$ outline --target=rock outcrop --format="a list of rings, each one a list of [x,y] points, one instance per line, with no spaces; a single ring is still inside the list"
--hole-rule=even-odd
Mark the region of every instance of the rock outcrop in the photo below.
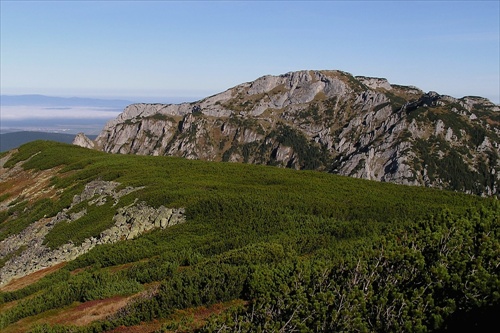
[[[354,76],[341,71],[299,71],[277,76],[264,76],[252,82],[245,83],[197,102],[174,105],[152,104],[134,104],[129,106],[115,119],[109,122],[94,142],[94,148],[113,153],[151,155],[168,155],[196,159],[266,164],[299,169],[315,169],[344,175],[394,183],[438,187],[482,195],[499,195],[500,168],[499,149],[500,107],[481,97],[465,97],[458,99],[433,92],[425,93],[413,86],[392,85],[385,79]],[[90,147],[88,141],[80,137],[83,146]]]
[[[125,207],[118,208],[112,219],[114,223],[113,226],[101,232],[99,236],[87,238],[80,244],[75,244],[71,241],[55,249],[49,248],[45,243],[45,237],[56,224],[63,223],[73,223],[87,214],[87,208],[71,213],[73,207],[86,201],[88,206],[100,206],[110,199],[114,200],[114,205],[117,205],[121,197],[139,189],[129,187],[116,191],[119,183],[97,180],[87,184],[81,194],[75,196],[70,207],[60,212],[53,218],[44,218],[31,224],[20,233],[12,235],[0,243],[0,258],[4,258],[10,254],[20,252],[5,262],[4,266],[0,268],[0,287],[13,279],[22,277],[36,271],[64,262],[72,260],[89,251],[96,246],[134,238],[154,228],[165,228],[185,222],[184,208],[167,208],[163,206],[156,208],[151,207],[143,202],[135,203]]]
[[[74,140],[73,140],[72,144],[86,148],[92,149],[95,148],[95,145],[93,141],[86,136],[85,135],[84,133],[78,133]]]

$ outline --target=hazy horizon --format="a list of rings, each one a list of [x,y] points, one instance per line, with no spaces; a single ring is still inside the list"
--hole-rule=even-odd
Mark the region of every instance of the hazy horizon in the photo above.
[[[134,103],[172,103],[189,102],[190,98],[182,97],[156,97],[142,98],[138,97],[127,100],[116,99],[112,97],[106,98],[98,98],[71,96],[71,97],[52,96],[37,94],[7,95],[2,94],[0,100],[0,134],[19,131],[25,131],[74,134],[82,132],[88,135],[97,135],[109,120],[116,118],[127,105]]]

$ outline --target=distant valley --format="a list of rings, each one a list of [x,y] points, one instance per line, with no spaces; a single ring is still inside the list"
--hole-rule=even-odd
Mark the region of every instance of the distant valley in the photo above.
[[[70,107],[85,106],[102,107],[114,109],[120,109],[129,104],[134,103],[128,100],[114,99],[83,98],[81,97],[59,97],[36,94],[30,94],[26,95],[1,95],[1,106],[33,106],[56,107]]]
[[[97,135],[109,120],[115,118],[126,106],[138,101],[148,100],[148,98],[130,98],[132,100],[120,99],[72,97],[59,97],[34,94],[28,95],[0,95],[0,134],[19,131],[42,132],[69,134],[76,134],[80,132],[90,135]],[[190,99],[174,97],[170,98],[149,98],[150,101],[167,102],[182,102]]]

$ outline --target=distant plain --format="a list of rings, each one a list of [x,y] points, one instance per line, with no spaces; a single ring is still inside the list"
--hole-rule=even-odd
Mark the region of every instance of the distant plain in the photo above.
[[[195,100],[197,98],[189,97],[133,97],[129,99],[70,97],[58,97],[35,94],[28,95],[0,95],[0,152],[15,148],[22,144],[39,139],[50,140],[67,143],[71,143],[76,134],[81,132],[94,139],[100,132],[108,121],[118,116],[126,106],[135,103],[178,103]]]
[[[196,97],[133,97],[125,99],[70,97],[59,97],[32,94],[28,95],[0,95],[0,134],[23,131],[75,134],[82,132],[88,135],[97,135],[108,121],[119,115],[126,106],[135,103],[177,103],[195,101]]]

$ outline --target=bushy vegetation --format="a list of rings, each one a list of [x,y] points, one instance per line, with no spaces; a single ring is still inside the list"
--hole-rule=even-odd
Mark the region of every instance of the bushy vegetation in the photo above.
[[[280,144],[292,148],[297,155],[298,160],[297,162],[299,169],[306,170],[324,169],[327,164],[328,166],[329,159],[329,155],[326,149],[322,149],[319,145],[314,142],[309,142],[305,136],[299,131],[291,127],[284,124],[279,124],[276,129],[269,134],[270,137],[275,137]]]
[[[35,221],[47,216],[53,216],[58,212],[64,208],[64,200],[57,201],[47,198],[43,198],[32,204],[30,204],[26,201],[19,202],[18,204],[11,207],[0,215],[0,240],[2,240],[9,236],[20,232]]]
[[[131,294],[139,291],[143,288],[137,281],[125,278],[124,274],[110,274],[108,271],[102,271],[91,272],[85,271],[77,275],[71,276],[66,280],[46,286],[42,293],[18,302],[16,306],[5,311],[0,314],[0,323],[3,328],[10,324],[26,317],[36,315],[48,310],[69,305],[76,301],[83,302],[97,299],[101,299],[117,295]]]
[[[421,139],[414,140],[413,144],[418,157],[416,169],[421,170],[425,168],[430,181],[434,182],[438,179],[442,180],[441,186],[450,190],[465,191],[479,195],[486,193],[488,188],[491,190],[495,185],[495,172],[491,172],[497,168],[498,155],[494,150],[486,152],[487,158],[477,158],[475,169],[466,162],[468,158],[467,154],[459,149],[452,148],[448,142],[443,139],[433,139],[425,140]]]
[[[0,293],[0,305],[13,305],[1,311],[0,328],[7,328],[18,320],[77,302],[134,294],[146,289],[124,308],[112,316],[82,327],[43,324],[33,327],[33,332],[105,332],[122,325],[135,325],[155,319],[169,318],[176,310],[240,300],[238,305],[221,314],[214,315],[201,325],[190,330],[199,332],[352,331],[375,332],[435,332],[454,329],[457,322],[477,327],[491,319],[500,305],[500,206],[496,200],[451,192],[381,183],[310,171],[300,171],[253,165],[196,161],[165,157],[111,155],[62,144],[37,142],[22,146],[12,161],[21,161],[39,152],[24,167],[40,169],[62,166],[62,172],[51,182],[63,191],[62,198],[77,194],[88,181],[96,178],[118,181],[124,186],[146,186],[143,190],[134,192],[134,196],[152,206],[186,207],[187,223],[147,233],[133,240],[98,246],[35,283],[17,291]],[[102,212],[74,226],[74,232],[99,233],[88,225],[101,225],[113,215]],[[8,215],[3,223],[13,224],[24,216],[23,202],[11,207],[18,215]],[[48,237],[63,240],[71,229],[66,226],[53,229]],[[169,325],[160,330],[169,331]]]
[[[58,223],[45,238],[45,244],[52,249],[58,248],[58,247],[71,241],[74,245],[80,245],[87,238],[98,235],[103,231],[112,226],[113,226],[114,222],[112,219],[114,214],[113,204],[113,200],[108,200],[106,203],[100,206],[89,206],[87,214],[73,222],[66,222]]]

